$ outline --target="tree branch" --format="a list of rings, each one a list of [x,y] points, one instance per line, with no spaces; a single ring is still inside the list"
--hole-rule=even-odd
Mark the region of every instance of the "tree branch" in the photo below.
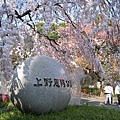
[[[58,6],[63,9],[64,13],[68,18],[73,27],[76,29],[75,23],[73,22],[68,14],[63,8],[60,4],[61,3],[57,3],[55,4],[54,5],[54,6]]]

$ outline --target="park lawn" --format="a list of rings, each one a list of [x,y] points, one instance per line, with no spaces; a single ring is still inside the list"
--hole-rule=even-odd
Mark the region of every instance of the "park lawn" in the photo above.
[[[120,111],[115,109],[110,109],[105,107],[101,107],[85,105],[76,105],[72,106],[68,106],[67,108],[60,112],[51,111],[49,114],[36,115],[30,114],[24,114],[20,112],[17,108],[9,106],[9,109],[5,110],[2,111],[1,109],[0,114],[0,120],[118,120],[120,117]]]

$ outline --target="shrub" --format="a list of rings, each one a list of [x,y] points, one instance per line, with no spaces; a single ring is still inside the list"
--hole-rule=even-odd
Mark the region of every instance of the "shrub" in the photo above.
[[[86,94],[98,96],[100,95],[100,89],[94,88],[85,87],[83,88],[82,88],[81,92],[84,92],[84,89],[86,89]]]

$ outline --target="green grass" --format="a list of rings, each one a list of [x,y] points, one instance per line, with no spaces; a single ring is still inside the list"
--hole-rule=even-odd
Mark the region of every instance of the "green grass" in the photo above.
[[[57,112],[53,111],[48,114],[36,115],[28,114],[24,114],[19,111],[19,110],[12,106],[12,104],[10,103],[7,108],[10,108],[7,110],[0,110],[0,120],[118,120],[120,117],[120,111],[115,109],[111,109],[104,107],[90,106],[86,105],[82,105],[78,106],[78,105],[73,106],[69,106],[64,110],[60,112]]]

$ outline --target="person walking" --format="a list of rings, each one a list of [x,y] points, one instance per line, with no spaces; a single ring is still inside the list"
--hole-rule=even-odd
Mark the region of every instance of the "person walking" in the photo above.
[[[117,95],[118,103],[119,108],[120,106],[120,83],[118,83],[115,88],[115,94]]]
[[[113,88],[110,83],[107,83],[104,89],[105,97],[105,104],[109,103],[108,102],[108,100],[110,105],[112,102],[113,90]]]

